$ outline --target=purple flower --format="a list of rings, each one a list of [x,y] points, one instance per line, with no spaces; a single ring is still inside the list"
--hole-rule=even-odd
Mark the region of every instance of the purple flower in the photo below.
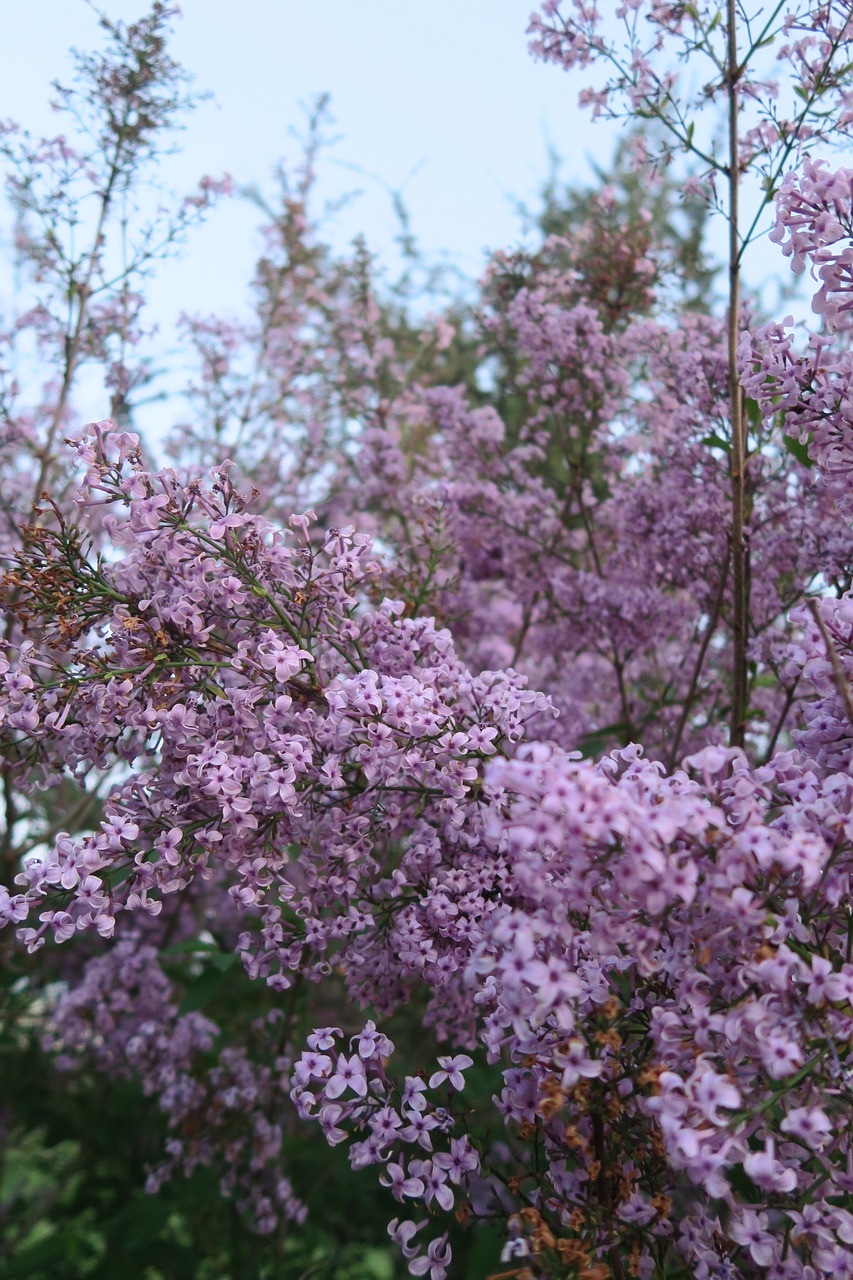
[[[423,1095],[427,1087],[426,1083],[420,1077],[406,1076],[402,1096],[402,1105],[416,1111],[426,1110],[427,1102]]]
[[[395,1198],[401,1201],[404,1197],[417,1198],[424,1194],[424,1183],[415,1170],[413,1175],[409,1176],[403,1164],[391,1161],[386,1167],[385,1173],[380,1176],[380,1182],[385,1186],[390,1187]]]
[[[604,1062],[589,1057],[585,1044],[580,1040],[576,1038],[569,1041],[567,1048],[555,1054],[555,1061],[562,1070],[562,1086],[565,1090],[577,1083],[580,1078],[597,1078],[604,1069]]]
[[[342,1034],[341,1030],[336,1027],[316,1028],[312,1033],[307,1036],[307,1042],[310,1048],[317,1050],[327,1050],[335,1047],[335,1039]]]
[[[325,1085],[325,1093],[328,1098],[334,1099],[338,1097],[348,1089],[360,1097],[366,1097],[368,1084],[363,1061],[355,1055],[349,1058],[339,1054],[335,1067],[335,1072]]]
[[[473,1065],[473,1059],[464,1053],[453,1056],[439,1056],[438,1061],[441,1069],[432,1074],[429,1079],[429,1088],[436,1088],[446,1080],[454,1090],[460,1091],[464,1088],[465,1082],[462,1072]]]
[[[462,1181],[466,1173],[479,1171],[480,1165],[480,1160],[476,1151],[472,1147],[469,1139],[466,1135],[456,1139],[451,1139],[449,1152],[438,1152],[433,1157],[433,1163],[438,1167],[447,1170],[450,1180],[457,1185]]]
[[[359,1056],[364,1059],[369,1059],[375,1056],[381,1058],[388,1058],[393,1052],[394,1048],[393,1044],[388,1037],[377,1031],[374,1021],[368,1021],[362,1032],[351,1040],[351,1047],[356,1043]]]
[[[712,1124],[719,1125],[726,1122],[719,1116],[718,1108],[735,1109],[741,1105],[741,1095],[738,1089],[725,1077],[707,1067],[701,1071],[696,1080],[690,1082],[691,1095],[705,1116]]]
[[[780,1129],[805,1142],[814,1150],[821,1150],[833,1132],[833,1125],[829,1116],[820,1107],[799,1107],[791,1110],[781,1122]]]
[[[399,1136],[405,1142],[417,1142],[424,1150],[432,1151],[432,1142],[429,1132],[439,1126],[439,1120],[433,1115],[427,1115],[409,1110],[404,1113],[404,1118],[408,1123],[400,1129]]]
[[[330,1074],[332,1067],[331,1058],[326,1055],[313,1052],[304,1052],[294,1068],[294,1077],[299,1084],[306,1085],[311,1078],[322,1079]]]
[[[438,1239],[431,1241],[428,1247],[426,1255],[421,1255],[409,1263],[410,1274],[418,1276],[429,1274],[430,1280],[444,1280],[452,1257],[451,1247],[447,1241],[448,1236],[444,1235]]]
[[[432,1159],[422,1160],[412,1160],[410,1168],[411,1172],[422,1180],[422,1193],[424,1197],[424,1203],[428,1206],[434,1199],[445,1211],[449,1211],[453,1208],[454,1198],[452,1190],[447,1185],[447,1172]]]
[[[263,668],[274,673],[276,680],[282,683],[290,679],[301,670],[303,662],[311,661],[312,655],[305,650],[284,640],[272,630],[268,630],[263,643],[258,646],[259,661]]]
[[[371,1129],[384,1146],[397,1139],[397,1131],[402,1123],[400,1116],[393,1108],[387,1106],[382,1108],[371,1116],[369,1122]]]
[[[421,1220],[418,1224],[411,1220],[400,1220],[396,1218],[388,1224],[388,1232],[392,1239],[401,1249],[406,1258],[415,1257],[419,1251],[419,1246],[410,1243],[416,1234],[426,1225],[427,1219]]]
[[[729,1229],[732,1238],[748,1250],[750,1256],[757,1265],[766,1267],[771,1264],[774,1254],[774,1246],[773,1237],[766,1232],[767,1215],[743,1208]]]
[[[744,1158],[743,1165],[745,1171],[759,1187],[765,1190],[781,1193],[789,1193],[796,1188],[798,1181],[796,1170],[780,1163],[775,1157],[774,1141],[767,1137],[763,1151],[751,1153]]]

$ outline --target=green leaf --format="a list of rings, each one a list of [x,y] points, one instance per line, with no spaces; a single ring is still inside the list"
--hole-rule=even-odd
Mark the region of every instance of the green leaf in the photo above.
[[[131,1253],[148,1246],[160,1233],[166,1222],[171,1211],[171,1207],[162,1197],[136,1197],[120,1214],[120,1223],[122,1244],[125,1251]]]
[[[372,1280],[393,1280],[394,1272],[394,1263],[388,1249],[375,1247],[368,1247],[363,1250],[360,1260],[364,1275]]]
[[[193,938],[171,946],[162,950],[159,954],[166,957],[188,954],[203,953],[219,953],[220,949],[216,943]]]
[[[623,737],[626,727],[624,723],[620,722],[599,728],[581,737],[577,744],[577,748],[584,758],[594,758],[613,745],[614,736]]]
[[[134,872],[136,868],[134,862],[130,862],[122,866],[105,874],[104,878],[109,886],[114,889],[130,877]]]
[[[810,469],[814,466],[813,460],[808,453],[808,447],[800,442],[797,438],[784,434],[783,439],[786,448],[793,457],[804,466]],[[808,438],[811,442],[811,432]]]
[[[764,1199],[764,1194],[753,1181],[746,1172],[742,1164],[731,1167],[726,1174],[727,1180],[740,1197],[748,1203],[761,1203]]]
[[[762,426],[764,419],[759,403],[755,400],[751,398],[745,398],[745,405],[747,417],[750,424],[757,429]]]
[[[704,444],[709,447],[718,448],[722,450],[727,454],[731,454],[731,443],[715,433],[711,433],[701,438],[700,443]]]
[[[472,1239],[465,1260],[465,1280],[476,1280],[480,1277],[494,1274],[500,1268],[501,1251],[505,1238],[504,1233],[491,1226],[478,1226],[476,1231],[471,1233]]]

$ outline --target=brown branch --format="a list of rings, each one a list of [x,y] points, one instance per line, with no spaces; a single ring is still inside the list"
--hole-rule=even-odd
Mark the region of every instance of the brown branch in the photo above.
[[[727,0],[727,73],[729,153],[728,177],[729,189],[729,266],[728,361],[729,406],[732,439],[731,460],[731,546],[733,589],[733,609],[732,700],[730,742],[732,746],[743,747],[748,699],[746,655],[748,615],[748,598],[745,527],[745,500],[747,453],[743,398],[737,371],[737,348],[740,305],[740,249],[738,231],[739,195],[738,80],[745,69],[738,64],[736,22],[737,0]]]
[[[77,289],[78,303],[76,320],[72,331],[65,334],[65,364],[59,396],[53,411],[41,454],[40,467],[32,498],[33,507],[39,502],[54,462],[53,451],[58,433],[64,417],[72,385],[78,366],[88,313],[88,305],[93,292],[93,282],[104,242],[106,222],[110,211],[116,186],[120,176],[131,108],[129,102],[125,104],[123,119],[118,130],[105,186],[100,197],[98,217],[91,249],[87,257],[85,275]]]
[[[685,699],[671,748],[668,764],[669,772],[675,767],[678,752],[689,715],[698,690],[698,684],[704,664],[710,641],[716,629],[723,602],[731,557],[729,548],[726,555],[721,575],[719,587],[711,615],[702,640],[687,695]]]
[[[811,597],[807,603],[822,637],[832,666],[834,683],[844,705],[845,711],[849,724],[853,729],[853,692],[836,647],[825,623],[820,614],[817,600]]]
[[[13,843],[13,829],[20,816],[17,807],[11,773],[11,762],[6,760],[0,770],[4,794],[4,828],[0,842],[0,883],[11,889],[18,868],[18,858]]]
[[[537,589],[525,607],[519,632],[509,666],[514,667],[519,660],[531,625],[533,612],[540,599],[540,593]]]
[[[785,700],[766,751],[764,761],[765,765],[771,759],[789,712],[793,704],[800,677],[798,676],[793,685],[787,688]]]
[[[618,656],[614,637],[611,634],[610,638],[613,645],[613,656],[608,658],[615,672],[624,729],[624,746],[636,740],[628,692],[624,676],[625,662]],[[593,526],[584,502],[581,485],[577,484],[574,490],[597,576],[603,582],[605,578],[603,567],[596,544]]]

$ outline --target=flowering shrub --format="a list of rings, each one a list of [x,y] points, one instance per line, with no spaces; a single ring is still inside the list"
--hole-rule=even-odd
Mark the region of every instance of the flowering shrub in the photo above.
[[[687,184],[725,212],[730,229],[728,314],[688,309],[650,221],[608,187],[590,201],[590,224],[489,264],[476,310],[417,321],[382,295],[363,247],[338,262],[319,243],[307,212],[316,141],[271,223],[255,284],[257,322],[186,321],[200,361],[191,421],[171,433],[171,466],[156,466],[127,419],[145,371],[128,372],[130,266],[115,327],[88,304],[104,259],[112,196],[104,196],[83,278],[58,251],[60,216],[42,250],[21,232],[23,259],[77,300],[64,334],[47,303],[24,324],[65,361],[40,413],[22,410],[11,382],[3,402],[3,466],[26,461],[36,503],[20,485],[3,511],[5,635],[0,663],[0,736],[6,806],[0,910],[11,1006],[23,999],[37,1051],[66,1076],[134,1083],[160,1114],[164,1145],[147,1161],[150,1192],[209,1170],[280,1264],[315,1213],[298,1146],[328,1170],[342,1148],[355,1186],[372,1185],[409,1274],[520,1277],[853,1277],[851,781],[853,726],[849,464],[851,174],[809,154],[850,130],[852,24],[842,4],[804,3],[766,17],[728,6],[625,3],[616,12],[624,42],[589,4],[548,2],[531,21],[534,53],[570,68],[606,62],[614,75],[581,101],[660,122],[665,161],[686,150],[704,166]],[[88,62],[91,111],[135,110],[148,92],[152,131],[168,124],[179,73],[163,52],[169,9],[129,29],[108,24],[113,62]],[[814,279],[821,330],[804,342],[741,299],[741,262],[776,197],[773,241]],[[671,51],[681,42],[715,68],[693,107],[722,102],[730,128],[725,160],[677,95]],[[114,389],[113,418],[82,428],[72,420],[71,384],[84,357],[101,362]],[[153,145],[140,116],[129,155],[123,131],[95,135],[120,185],[134,182]],[[766,70],[775,49],[798,91],[793,115]],[[66,144],[25,153],[39,175],[69,163]],[[23,222],[40,207],[33,182],[15,186]],[[152,71],[131,93],[120,73],[134,56]],[[479,1263],[473,1242],[492,1228],[499,1246]],[[208,179],[183,210],[206,207],[218,186]],[[76,479],[56,460],[61,427]],[[58,207],[75,208],[70,178]]]

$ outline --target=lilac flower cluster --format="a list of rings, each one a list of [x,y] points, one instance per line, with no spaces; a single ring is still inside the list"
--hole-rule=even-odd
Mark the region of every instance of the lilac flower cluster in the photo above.
[[[685,761],[695,779],[680,771],[669,777],[632,748],[593,765],[539,745],[489,769],[517,799],[501,821],[518,890],[514,904],[498,915],[467,969],[483,1014],[483,1039],[493,1059],[511,1058],[499,1106],[508,1123],[540,1132],[549,1167],[539,1204],[568,1222],[579,1210],[600,1251],[621,1232],[639,1248],[640,1274],[652,1274],[653,1239],[671,1241],[698,1276],[709,1276],[729,1258],[749,1271],[750,1259],[776,1277],[800,1275],[807,1260],[816,1275],[853,1275],[849,1214],[840,1208],[853,1168],[847,1128],[851,982],[845,909],[851,867],[848,816],[853,795],[847,775],[812,771],[790,754],[753,770],[738,753],[711,748]],[[753,1237],[754,1202],[738,1193],[744,1174],[773,1230]],[[703,1192],[689,1208],[673,1213],[679,1182]],[[709,1207],[722,1199],[728,1204],[729,1226]]]
[[[499,1220],[512,1275],[777,1280],[853,1277],[851,878],[853,871],[853,655],[851,175],[806,153],[853,126],[850,7],[839,0],[777,8],[734,68],[719,7],[630,0],[618,7],[621,45],[587,0],[548,0],[530,24],[536,55],[570,68],[606,61],[610,78],[582,95],[595,114],[642,113],[667,125],[664,161],[680,146],[703,163],[688,187],[716,203],[716,182],[754,172],[765,190],[745,250],[776,193],[774,242],[816,281],[821,331],[799,345],[791,322],[758,326],[733,292],[728,322],[685,308],[673,290],[659,231],[608,188],[590,200],[586,226],[490,262],[472,329],[511,409],[505,421],[476,382],[448,387],[453,327],[444,316],[401,335],[379,303],[367,254],[330,265],[306,214],[313,158],[267,230],[252,326],[199,317],[186,321],[201,364],[192,423],[173,434],[176,469],[148,470],[136,434],[102,421],[69,439],[83,478],[73,491],[57,483],[51,450],[67,409],[64,389],[44,439],[5,393],[0,467],[24,456],[40,506],[25,529],[14,498],[0,513],[8,625],[0,654],[0,710],[7,841],[27,830],[0,891],[0,923],[56,981],[44,985],[43,1042],[60,1067],[132,1076],[163,1113],[167,1145],[148,1187],[205,1165],[261,1233],[305,1216],[282,1152],[297,1120],[347,1151],[355,1174],[375,1177],[399,1208],[388,1229],[413,1275],[445,1280],[464,1223]],[[739,629],[731,491],[737,462],[732,394],[746,417],[746,751],[721,745],[734,698],[730,655]],[[676,36],[715,67],[695,106],[722,101],[743,124],[728,166],[678,109],[678,77],[662,57]],[[264,1012],[215,1021],[179,1003],[208,963],[262,994]],[[76,303],[85,342],[137,334],[129,296],[89,308],[88,284]],[[34,802],[74,783],[98,816],[51,827]],[[62,336],[49,309],[34,309],[22,323],[47,342]],[[79,178],[80,157],[56,141],[41,159]],[[405,1046],[392,1021],[415,1009],[419,1040]],[[125,365],[113,370],[118,405],[134,380]],[[773,49],[794,76],[777,84]]]
[[[439,1056],[437,1069],[427,1079],[408,1075],[398,1087],[387,1076],[388,1061],[395,1045],[369,1020],[360,1034],[350,1039],[349,1054],[338,1047],[342,1032],[337,1028],[318,1029],[308,1037],[308,1048],[295,1064],[292,1097],[302,1118],[318,1121],[328,1142],[335,1145],[354,1133],[360,1138],[349,1146],[350,1165],[357,1170],[375,1165],[384,1167],[378,1178],[398,1202],[419,1202],[429,1211],[452,1212],[460,1195],[470,1194],[471,1180],[479,1181],[480,1157],[466,1134],[451,1136],[457,1124],[447,1107],[429,1102],[429,1092],[443,1087],[445,1093],[459,1094],[465,1087],[464,1071],[474,1063],[468,1054]],[[446,1232],[428,1243],[424,1253],[424,1240],[412,1241],[427,1222],[396,1218],[389,1224],[389,1234],[402,1248],[411,1275],[430,1274],[430,1280],[443,1280],[453,1256]],[[411,1155],[411,1146],[424,1154]]]

